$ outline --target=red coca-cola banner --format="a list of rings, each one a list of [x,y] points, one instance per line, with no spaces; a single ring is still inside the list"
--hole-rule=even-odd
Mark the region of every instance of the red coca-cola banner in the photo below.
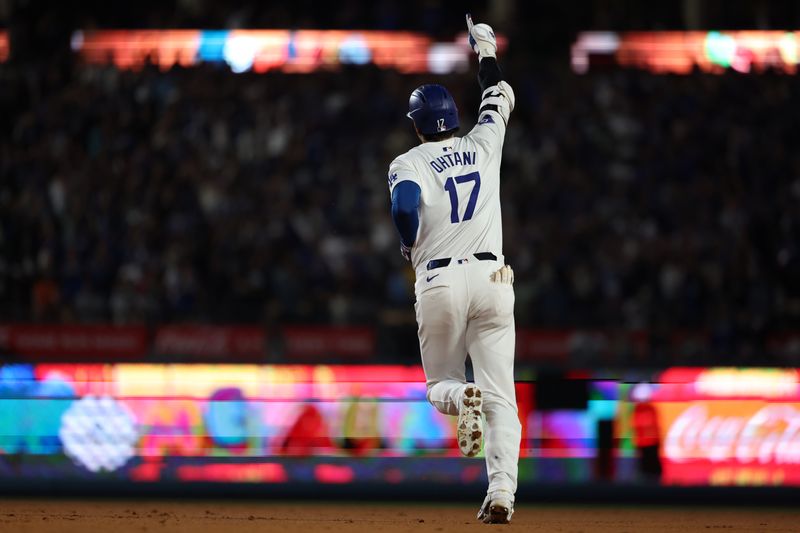
[[[658,380],[657,388],[650,399],[658,414],[658,423],[662,437],[661,453],[664,484],[756,485],[800,484],[800,373],[797,369],[759,368],[673,368],[664,372]]]
[[[659,405],[659,409],[666,429],[662,450],[664,471],[663,482],[669,484],[753,485],[774,484],[800,484],[800,404],[751,401],[713,401],[687,403],[679,402]]]
[[[286,327],[282,330],[285,355],[291,359],[316,360],[324,359],[331,360],[339,359],[350,360],[367,359],[376,355],[376,336],[373,328],[363,327],[328,327],[324,326],[314,327],[293,327]]]
[[[198,325],[174,325],[162,326],[156,330],[154,341],[154,354],[162,356],[185,356],[205,360],[220,360],[231,359],[238,360],[263,358],[266,353],[266,335],[263,329],[259,327],[243,326],[217,326],[196,324]]]
[[[146,328],[141,326],[75,325],[0,324],[0,350],[22,357],[36,359],[103,360],[131,360],[145,357],[148,352],[148,333]]]

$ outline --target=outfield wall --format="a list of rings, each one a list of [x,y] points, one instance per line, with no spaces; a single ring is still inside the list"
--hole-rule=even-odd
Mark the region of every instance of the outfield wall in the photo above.
[[[456,446],[454,418],[441,415],[426,403],[423,370],[418,366],[110,364],[13,364],[0,366],[0,485],[34,487],[74,486],[79,481],[146,492],[158,484],[218,486],[229,484],[278,487],[354,487],[359,485],[481,487],[486,483],[483,460],[461,458]],[[517,392],[522,434],[519,482],[522,489],[552,485],[581,487],[587,484],[658,486],[800,486],[800,380],[796,369],[674,368],[663,371],[623,375],[597,373],[539,374],[519,368]]]

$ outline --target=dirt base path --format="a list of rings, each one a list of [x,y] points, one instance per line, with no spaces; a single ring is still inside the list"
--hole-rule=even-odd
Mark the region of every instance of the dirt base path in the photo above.
[[[476,505],[408,503],[378,504],[371,503],[255,502],[112,500],[41,500],[1,499],[0,504],[0,532],[29,533],[57,532],[62,533],[174,533],[337,532],[359,533],[372,532],[417,532],[465,533],[471,531],[486,532],[488,527],[475,521]],[[523,505],[518,506],[511,525],[490,527],[514,531],[591,532],[722,531],[800,531],[800,511],[795,509],[670,507],[627,507],[572,505],[545,506]]]

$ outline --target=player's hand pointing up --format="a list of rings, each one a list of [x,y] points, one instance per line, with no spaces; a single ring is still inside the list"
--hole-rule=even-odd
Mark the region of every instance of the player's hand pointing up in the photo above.
[[[466,18],[469,36],[469,43],[473,50],[478,54],[480,58],[490,57],[495,58],[497,47],[495,33],[489,25],[481,23],[477,24],[473,24],[470,14],[466,14]]]

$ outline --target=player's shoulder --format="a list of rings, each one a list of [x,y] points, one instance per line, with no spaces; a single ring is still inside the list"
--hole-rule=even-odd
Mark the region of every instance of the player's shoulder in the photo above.
[[[388,180],[390,189],[392,189],[397,182],[409,180],[416,182],[420,182],[421,177],[420,166],[421,157],[417,146],[412,148],[406,152],[395,157],[389,165]]]
[[[397,167],[413,168],[420,162],[425,162],[429,157],[424,145],[420,144],[411,148],[406,152],[397,156],[390,164],[390,168]]]
[[[406,152],[401,154],[400,154],[393,159],[390,164],[390,169],[391,167],[407,165],[409,163],[410,157],[409,159],[410,150]]]

